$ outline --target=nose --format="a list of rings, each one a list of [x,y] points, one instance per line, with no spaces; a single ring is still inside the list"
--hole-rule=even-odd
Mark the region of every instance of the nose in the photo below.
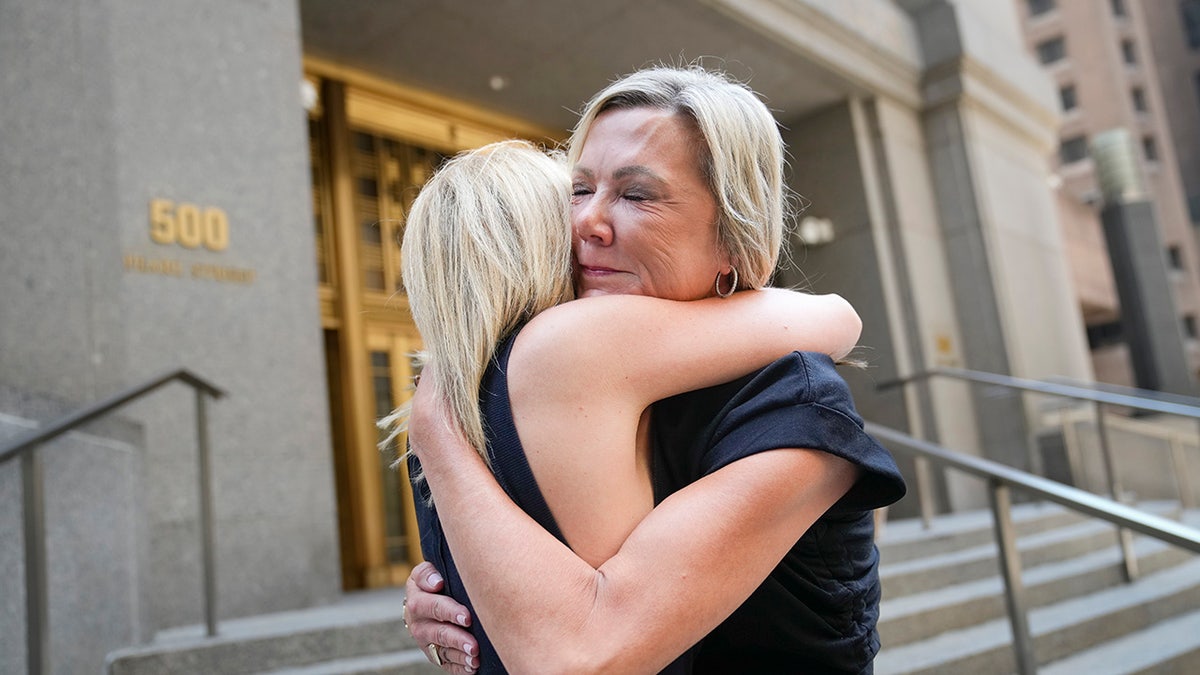
[[[613,230],[609,210],[602,199],[592,194],[590,197],[572,206],[571,213],[572,227],[577,240],[603,246],[611,245],[613,238]]]

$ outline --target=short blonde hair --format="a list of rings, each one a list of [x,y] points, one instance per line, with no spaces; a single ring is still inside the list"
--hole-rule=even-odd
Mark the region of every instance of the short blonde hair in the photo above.
[[[787,207],[783,183],[784,147],[777,123],[763,102],[747,87],[719,73],[698,66],[678,67],[660,66],[637,71],[614,82],[588,102],[568,144],[568,158],[572,165],[578,161],[592,124],[604,111],[642,107],[669,110],[692,121],[704,144],[697,149],[700,168],[718,205],[718,241],[738,269],[742,287],[757,288],[767,285],[779,259]]]
[[[459,154],[439,169],[418,194],[407,217],[402,247],[402,272],[412,315],[423,340],[425,370],[433,369],[438,391],[449,403],[454,420],[490,467],[479,403],[480,383],[499,342],[535,314],[573,298],[569,214],[570,178],[564,163],[524,141],[504,141]],[[401,409],[381,423],[393,423],[406,416]]]

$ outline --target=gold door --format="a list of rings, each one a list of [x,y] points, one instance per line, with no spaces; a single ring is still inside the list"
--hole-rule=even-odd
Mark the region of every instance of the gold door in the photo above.
[[[418,561],[422,559],[413,502],[413,494],[406,463],[400,460],[405,450],[405,437],[401,434],[391,445],[381,448],[378,454],[383,523],[384,564],[377,583],[367,585],[394,585],[403,584],[411,568],[411,561]],[[400,330],[375,330],[368,337],[368,345],[372,387],[376,417],[386,416],[410,396],[411,383],[418,370],[412,357],[421,347],[416,331]],[[380,443],[387,437],[388,432],[381,429],[377,435]]]
[[[405,213],[422,185],[445,158],[457,151],[507,137],[549,138],[522,125],[488,125],[487,116],[419,92],[412,92],[320,62],[307,60],[308,78],[321,92],[309,120],[316,252],[330,400],[344,589],[400,585],[421,557],[411,490],[404,465],[392,466],[397,456],[395,448],[378,449],[382,434],[374,422],[407,400],[414,372],[411,355],[420,348],[420,337],[411,320],[400,272],[400,249]]]

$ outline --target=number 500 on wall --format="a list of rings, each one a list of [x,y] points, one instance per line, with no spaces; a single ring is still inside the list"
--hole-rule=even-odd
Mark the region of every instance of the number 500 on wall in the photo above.
[[[227,215],[222,209],[215,207],[202,208],[192,203],[178,203],[165,199],[152,199],[149,205],[150,238],[156,243],[165,245],[178,244],[186,248],[193,249],[202,246],[213,251],[221,251],[227,248],[229,243],[229,223]]]

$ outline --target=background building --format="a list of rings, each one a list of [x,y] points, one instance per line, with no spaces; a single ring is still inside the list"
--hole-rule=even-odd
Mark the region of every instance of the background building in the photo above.
[[[1103,201],[1091,148],[1098,135],[1116,129],[1125,131],[1135,148],[1136,171],[1152,205],[1163,255],[1152,262],[1156,275],[1167,275],[1169,292],[1149,299],[1178,320],[1163,324],[1161,330],[1183,335],[1181,363],[1194,375],[1200,365],[1197,323],[1200,318],[1200,258],[1197,254],[1195,228],[1188,213],[1189,195],[1200,183],[1195,158],[1198,145],[1198,83],[1193,75],[1200,65],[1195,52],[1187,46],[1189,18],[1197,15],[1196,3],[1120,0],[1098,3],[1081,0],[1017,0],[1017,4],[1030,50],[1056,82],[1062,117],[1055,182],[1059,187],[1059,207],[1098,379],[1119,384],[1140,385],[1131,365],[1129,342],[1121,326],[1121,310],[1099,214]],[[1118,250],[1111,255],[1129,256]]]
[[[484,3],[270,0],[254,3],[8,1],[0,4],[0,288],[0,440],[178,366],[192,369],[228,392],[210,411],[221,618],[327,603],[344,591],[400,584],[418,557],[407,481],[377,449],[376,417],[403,400],[419,338],[407,313],[398,261],[404,210],[442,156],[514,135],[552,144],[565,138],[583,101],[616,76],[653,62],[699,58],[750,82],[776,113],[791,151],[790,185],[810,203],[804,216],[829,223],[822,241],[793,238],[780,280],[846,296],[863,314],[866,372],[847,374],[866,418],[1021,468],[1037,462],[1027,442],[1039,413],[1025,402],[946,381],[880,392],[875,385],[940,364],[1029,377],[1093,375],[1079,305],[1092,325],[1113,320],[1111,292],[1074,284],[1061,195],[1084,192],[1066,166],[1063,191],[1053,192],[1049,159],[1060,145],[1060,87],[1028,54],[1013,5],[969,0],[748,0],[572,2],[541,0]],[[51,570],[53,645],[83,670],[109,650],[200,619],[200,561],[191,394],[167,389],[48,452],[77,463],[48,466],[49,549],[66,567]],[[20,574],[0,579],[0,671],[22,670],[23,595]],[[1136,76],[1149,112],[1117,111],[1157,147],[1159,165],[1175,165],[1153,69]],[[19,471],[13,462],[0,466],[0,534],[19,542]],[[987,498],[973,483],[949,478],[936,485],[944,509],[979,507]],[[1192,241],[1178,235],[1181,211],[1162,217],[1187,269],[1196,269]],[[93,613],[76,611],[83,595],[108,607],[99,626]],[[4,569],[21,569],[21,549],[4,547]],[[1160,182],[1181,199],[1180,181],[1159,170]],[[87,519],[104,503],[104,528]],[[1186,312],[1200,300],[1180,290]],[[1178,284],[1194,294],[1194,272]]]

